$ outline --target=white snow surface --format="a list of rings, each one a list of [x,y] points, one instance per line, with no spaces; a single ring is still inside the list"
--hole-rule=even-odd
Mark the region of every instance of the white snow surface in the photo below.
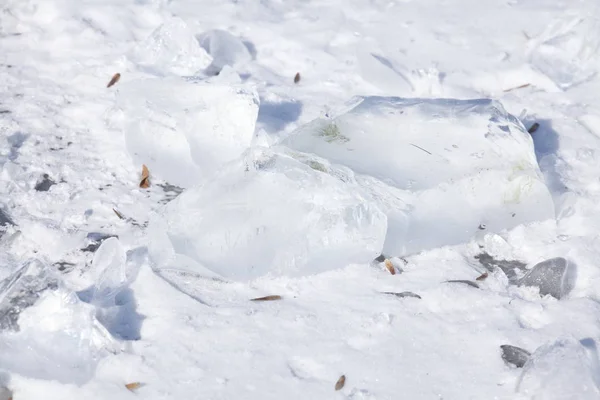
[[[235,0],[5,0],[0,17],[0,400],[45,399],[445,399],[600,399],[600,179],[600,34],[600,6],[596,0],[569,2],[545,0],[401,0]],[[531,354],[521,368],[504,361],[501,345],[516,346]],[[148,166],[150,187],[140,188],[142,165]],[[561,299],[540,294],[558,286]],[[121,73],[119,82],[106,88],[114,73]],[[553,265],[568,266],[568,271],[547,271]],[[278,301],[250,301],[277,294]],[[569,273],[569,285],[557,282]],[[335,390],[341,374],[346,384]],[[139,382],[132,391],[124,385]]]

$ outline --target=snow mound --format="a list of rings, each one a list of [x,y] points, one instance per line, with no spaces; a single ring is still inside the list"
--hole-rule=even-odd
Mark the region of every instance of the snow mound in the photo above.
[[[182,19],[173,16],[161,25],[145,40],[136,46],[132,51],[130,57],[132,61],[136,63],[146,71],[161,76],[174,75],[192,75],[197,71],[205,68],[212,62],[212,58],[199,45],[195,37],[194,33]]]
[[[554,218],[554,206],[536,161],[532,139],[518,120],[506,112],[500,103],[491,100],[407,99],[392,97],[366,97],[355,99],[344,112],[330,118],[320,118],[300,128],[283,140],[282,144],[294,150],[313,154],[355,171],[358,180],[372,192],[377,187],[379,203],[389,216],[394,212],[398,223],[390,222],[390,229],[395,232],[386,241],[386,251],[397,255],[467,241],[481,229],[493,232],[511,228],[523,223]],[[397,213],[398,208],[388,203],[390,198],[400,199],[408,213]]]
[[[581,16],[577,15],[554,21],[533,43],[533,47],[530,56],[530,61],[533,66],[546,75],[560,87],[564,90],[588,80],[597,74],[600,63],[598,55],[600,48],[600,19],[589,15]]]
[[[386,217],[375,205],[360,194],[360,188],[309,166],[287,155],[265,150],[254,150],[244,160],[233,164],[205,184],[189,189],[168,205],[163,218],[154,220],[149,227],[154,242],[150,247],[153,259],[159,268],[181,268],[184,263],[189,271],[205,274],[207,269],[223,277],[238,280],[247,280],[266,275],[304,276],[343,267],[349,263],[367,263],[379,254],[385,237]]]
[[[4,370],[33,378],[55,380],[66,383],[82,384],[91,378],[100,358],[116,350],[117,346],[108,332],[96,319],[94,307],[81,301],[75,293],[67,289],[42,262],[34,260],[24,264],[0,283],[0,314],[3,332],[0,333],[0,364]]]
[[[205,177],[218,170],[222,164],[237,158],[247,149],[252,140],[258,113],[259,101],[255,91],[241,87],[199,82],[172,77],[174,78],[137,80],[120,87],[117,104],[124,114],[124,132],[128,151],[136,163],[147,165],[153,175],[177,185],[186,187],[201,181]]]
[[[597,379],[598,370],[597,363],[590,359],[584,346],[577,340],[570,338],[561,338],[555,342],[540,347],[533,353],[525,365],[517,388],[518,392],[532,398],[548,400],[560,400],[565,399],[590,400],[600,398],[600,391]]]
[[[253,58],[247,48],[241,40],[227,31],[217,29],[205,32],[197,36],[198,43],[214,59],[208,69],[211,73],[219,73],[226,64],[232,67],[245,64]]]

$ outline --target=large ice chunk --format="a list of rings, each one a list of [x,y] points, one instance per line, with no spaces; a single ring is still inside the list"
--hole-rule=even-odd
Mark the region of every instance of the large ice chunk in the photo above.
[[[193,32],[181,18],[171,17],[156,29],[149,37],[134,48],[131,53],[130,58],[144,69],[159,76],[174,75],[192,75],[197,71],[210,65],[212,59],[198,43]]]
[[[295,150],[314,154],[351,169],[357,174],[357,180],[378,180],[388,188],[387,193],[403,192],[402,201],[406,203],[408,223],[402,215],[397,218],[399,223],[393,238],[386,242],[386,252],[400,254],[467,241],[480,229],[495,232],[529,222],[554,218],[554,206],[536,161],[532,139],[518,120],[506,112],[498,102],[490,100],[406,99],[391,97],[367,97],[355,99],[344,112],[329,118],[320,118],[298,129],[281,143]],[[386,204],[388,215],[393,210]],[[406,231],[399,228],[408,224]]]
[[[578,341],[572,338],[561,338],[555,342],[542,346],[535,351],[525,364],[517,388],[518,392],[531,398],[549,400],[590,400],[600,398],[600,392],[597,375],[599,372],[594,361],[590,359],[584,346]]]
[[[370,201],[362,195],[359,187],[322,171],[316,166],[309,166],[287,155],[269,150],[252,150],[244,159],[234,163],[203,185],[189,189],[166,207],[164,218],[153,221],[149,227],[154,240],[150,248],[154,262],[161,268],[186,268],[195,272],[205,273],[207,269],[223,277],[238,280],[246,280],[265,275],[303,276],[339,268],[351,263],[369,262],[380,253],[386,230],[386,216]]]
[[[252,141],[259,105],[258,96],[255,91],[241,87],[198,82],[177,78],[137,80],[120,87],[116,105],[124,112],[124,132],[128,151],[137,164],[146,164],[154,175],[176,185],[186,187],[196,183],[218,170],[221,165],[240,156]]]

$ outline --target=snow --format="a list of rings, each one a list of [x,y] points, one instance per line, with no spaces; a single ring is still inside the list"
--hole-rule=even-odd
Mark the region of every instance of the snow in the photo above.
[[[0,16],[0,399],[279,399],[599,399],[600,281],[600,188],[599,17],[598,1],[502,0],[392,1],[384,0],[310,1],[6,0]],[[142,164],[150,169],[150,188],[139,188]],[[334,389],[341,374],[347,377],[343,389]],[[114,86],[106,87],[115,72],[122,76]],[[278,301],[250,301],[277,294]],[[510,348],[516,364],[504,361]],[[130,391],[125,384],[140,382]]]

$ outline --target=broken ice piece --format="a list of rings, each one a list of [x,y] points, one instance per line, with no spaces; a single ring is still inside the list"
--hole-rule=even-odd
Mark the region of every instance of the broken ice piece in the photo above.
[[[528,399],[559,399],[596,400],[600,398],[600,391],[597,378],[598,373],[595,356],[592,358],[580,341],[573,337],[560,337],[556,341],[545,344],[536,349],[525,364],[516,389],[519,394]]]
[[[518,281],[518,286],[530,286],[539,288],[540,295],[544,296],[549,294],[557,299],[565,297],[572,289],[574,285],[576,274],[576,268],[574,264],[567,262],[567,260],[561,257],[557,257],[540,262],[527,272],[525,276]]]
[[[46,290],[56,290],[58,287],[58,281],[50,274],[48,270],[41,262],[34,260],[25,263],[18,268],[10,275],[0,282],[0,330],[4,330],[19,331],[18,319],[21,312],[36,303],[42,292]]]
[[[502,359],[507,363],[513,365],[518,368],[522,368],[525,364],[531,355],[528,351],[518,347],[510,345],[501,345],[500,347],[502,351]]]
[[[5,211],[3,211],[0,207],[0,226],[6,227],[4,226],[14,225],[14,223]]]

